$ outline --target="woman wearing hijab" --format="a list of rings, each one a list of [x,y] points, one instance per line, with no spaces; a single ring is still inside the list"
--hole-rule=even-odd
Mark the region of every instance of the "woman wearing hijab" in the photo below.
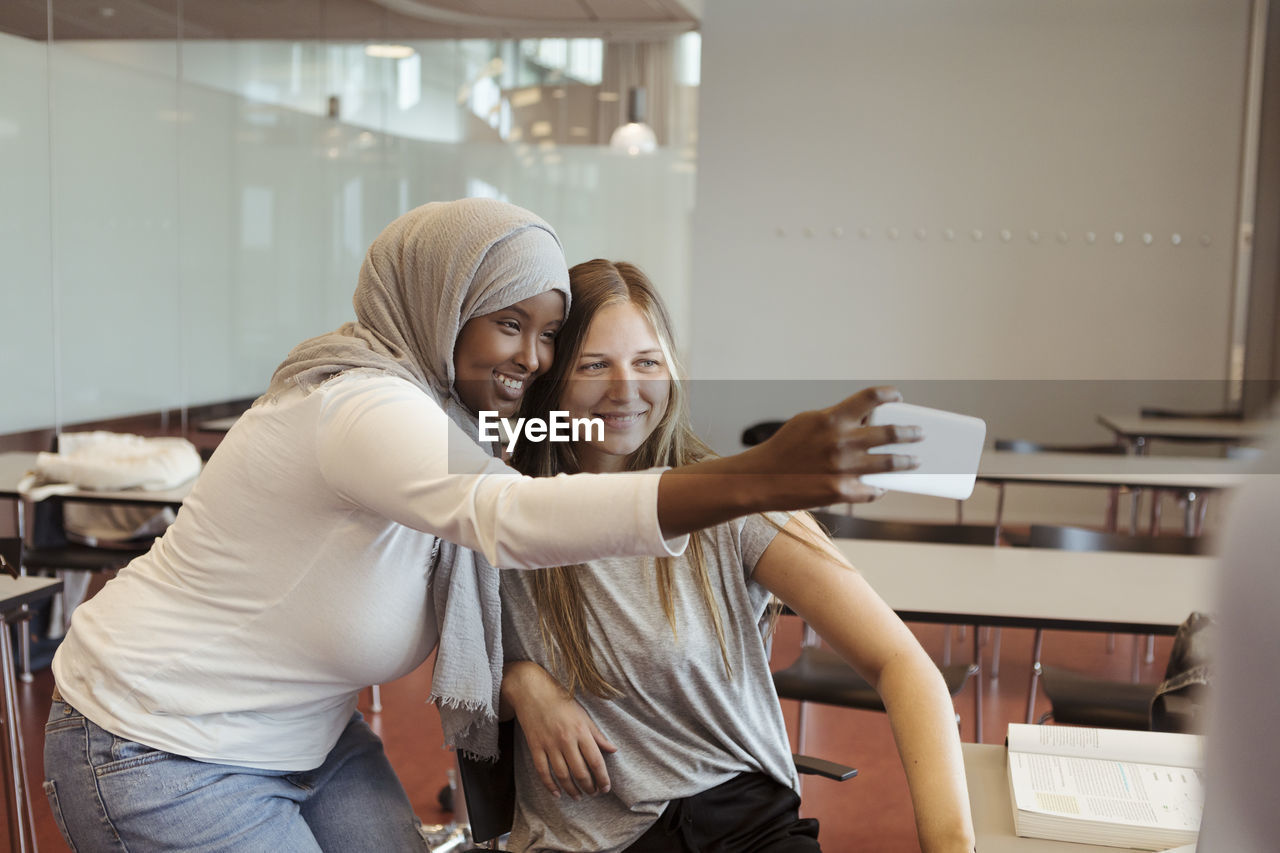
[[[874,497],[857,475],[910,466],[912,460],[864,450],[904,438],[891,429],[858,427],[868,410],[896,394],[872,388],[828,410],[799,415],[772,440],[739,456],[668,471],[533,479],[521,477],[475,442],[477,412],[513,413],[530,382],[551,364],[553,338],[567,312],[568,276],[560,244],[549,225],[521,208],[486,199],[424,205],[395,220],[371,245],[353,298],[357,321],[297,346],[277,370],[266,393],[226,436],[167,533],[78,611],[52,666],[56,684],[46,735],[44,786],[59,827],[77,851],[422,850],[416,819],[376,737],[355,710],[359,689],[410,673],[439,644],[431,697],[440,708],[448,744],[489,757],[502,667],[497,575],[487,564],[519,569],[569,564],[606,556],[679,554],[690,531],[744,514]]]

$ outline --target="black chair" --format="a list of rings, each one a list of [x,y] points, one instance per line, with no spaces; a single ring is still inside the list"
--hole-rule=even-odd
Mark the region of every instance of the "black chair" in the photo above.
[[[997,439],[994,443],[994,450],[1021,453],[1079,453],[1124,455],[1127,449],[1122,445],[1111,443],[1087,444],[1049,444],[1020,439]]]
[[[1044,723],[1051,719],[1056,723],[1121,729],[1197,733],[1203,730],[1208,687],[1211,641],[1197,636],[1212,629],[1213,620],[1203,614],[1193,613],[1179,628],[1162,683],[1156,684],[1118,682],[1090,677],[1066,669],[1046,668],[1044,685],[1052,703],[1051,710],[1042,715],[1039,722]]]
[[[1208,537],[1194,537],[1178,535],[1145,536],[1101,531],[1078,527],[1054,525],[1031,525],[1029,542],[1030,546],[1075,551],[1116,551],[1181,555],[1209,554],[1213,552],[1213,540]]]
[[[1105,728],[1144,730],[1149,728],[1150,707],[1157,685],[1145,683],[1121,682],[1097,678],[1055,666],[1042,666],[1040,676],[1044,691],[1051,704],[1051,710],[1041,715],[1037,722],[1044,723],[1051,720],[1057,723]]]
[[[1050,718],[1058,722],[1111,728],[1149,729],[1150,705],[1157,685],[1113,681],[1086,675],[1063,668],[1041,665],[1043,630],[1037,629],[1034,636],[1032,672],[1027,711],[1027,722],[1033,722],[1037,684],[1041,683],[1052,708],[1040,721]],[[1142,536],[1105,532],[1069,526],[1031,525],[1030,546],[1076,551],[1117,551],[1182,555],[1210,553],[1213,542],[1202,537],[1170,536]]]
[[[885,711],[883,702],[874,688],[834,652],[821,647],[817,634],[806,624],[800,654],[792,664],[772,674],[779,697],[798,701],[800,706],[797,734],[798,750],[804,752],[806,705],[810,702],[864,710]],[[993,546],[996,529],[990,526],[935,524],[893,521],[875,521],[816,511],[813,516],[833,537],[965,544]],[[975,664],[943,665],[939,667],[948,691],[953,697],[960,692],[976,669]],[[979,697],[976,713],[981,714]]]
[[[64,522],[65,503],[61,498],[53,497],[33,504],[30,541],[34,543],[24,550],[24,565],[29,569],[103,571],[121,568],[133,559],[149,550],[155,536],[147,536],[120,542],[99,542],[88,544],[74,542],[68,536]]]
[[[1244,420],[1244,412],[1240,410],[1203,410],[1199,411],[1170,409],[1165,407],[1145,406],[1140,408],[1140,416],[1146,418],[1182,419],[1195,420],[1209,419],[1214,420]]]
[[[464,796],[467,820],[472,841],[478,844],[489,844],[488,848],[478,847],[471,850],[497,849],[498,839],[510,831],[513,824],[516,804],[514,748],[515,722],[504,722],[499,725],[499,759],[495,762],[479,761],[457,755],[459,778]],[[857,769],[804,755],[793,755],[797,772],[808,775],[817,775],[843,782],[856,775]]]
[[[69,540],[64,523],[65,500],[55,496],[31,504],[29,545],[22,550],[22,569],[31,574],[64,572],[103,573],[118,570],[148,550],[155,537],[150,536],[118,543],[82,544]],[[46,640],[30,636],[56,618],[64,621],[60,628],[65,629],[65,617],[58,615],[66,605],[67,593],[60,592],[53,598],[60,606],[48,605],[48,619],[40,618],[32,621],[33,631],[20,638],[20,670],[24,679],[29,679],[32,668],[41,668],[47,665],[60,641],[62,630],[53,631],[55,636]]]
[[[741,444],[749,447],[757,445],[769,439],[785,422],[773,420],[760,422],[746,428],[741,435]]]
[[[0,538],[0,574],[6,574],[16,579],[21,576],[22,552],[22,541],[15,537]]]
[[[457,757],[459,780],[465,800],[465,816],[470,827],[471,839],[478,844],[493,842],[491,849],[497,849],[496,840],[510,831],[513,823],[516,803],[514,747],[514,730],[516,725],[513,721],[499,724],[499,759],[493,762],[470,759],[459,753]]]
[[[986,525],[950,524],[876,520],[819,511],[812,514],[815,519],[832,537],[877,540],[886,540],[994,546],[997,542],[994,526]]]

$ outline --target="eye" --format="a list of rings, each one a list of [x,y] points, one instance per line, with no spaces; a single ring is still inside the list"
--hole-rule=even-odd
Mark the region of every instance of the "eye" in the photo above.
[[[497,325],[512,332],[520,332],[520,325],[518,321],[513,319],[503,318],[495,321]]]
[[[547,330],[542,333],[541,337],[548,342],[553,342],[556,338],[559,330]]]
[[[579,370],[583,372],[592,372],[604,369],[608,365],[604,362],[598,361],[584,364],[579,367]]]
[[[636,365],[642,368],[651,369],[661,367],[661,362],[655,359],[642,359]]]

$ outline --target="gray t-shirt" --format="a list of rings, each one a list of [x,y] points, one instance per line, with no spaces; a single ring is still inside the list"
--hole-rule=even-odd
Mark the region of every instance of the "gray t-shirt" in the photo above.
[[[792,788],[796,784],[788,737],[770,674],[767,649],[761,633],[770,593],[750,579],[757,561],[778,531],[757,515],[722,525],[701,534],[713,590],[719,603],[733,675],[728,679],[717,640],[695,579],[684,558],[679,558],[674,575],[677,639],[660,605],[654,560],[641,557],[594,560],[581,574],[588,627],[599,670],[624,695],[612,701],[581,693],[578,700],[619,752],[606,757],[612,792],[579,800],[552,797],[538,781],[524,737],[516,738],[517,809],[510,849],[517,851],[617,851],[631,844],[655,822],[670,800],[697,794],[743,773],[761,772]],[[533,660],[551,671],[549,656],[543,647],[532,590],[533,572],[502,571],[503,645],[507,660]],[[784,525],[788,516],[774,515]]]

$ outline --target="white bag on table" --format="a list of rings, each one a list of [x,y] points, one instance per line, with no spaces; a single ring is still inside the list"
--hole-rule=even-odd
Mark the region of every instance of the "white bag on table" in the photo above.
[[[118,491],[131,489],[162,490],[176,487],[197,476],[202,464],[198,451],[190,441],[177,437],[147,437],[103,431],[62,433],[59,439],[59,451],[38,453],[34,479],[27,496],[33,500],[73,490]],[[124,546],[136,548],[138,540],[148,540],[162,533],[175,518],[172,509],[165,507],[72,502],[64,507],[64,525],[68,540],[100,547]]]
[[[190,441],[177,437],[147,437],[102,431],[63,433],[59,439],[59,449],[57,453],[42,452],[37,455],[36,472],[42,481],[71,484],[82,489],[109,491],[139,488],[146,490],[163,490],[173,488],[195,477],[200,471],[201,461],[198,451]]]

